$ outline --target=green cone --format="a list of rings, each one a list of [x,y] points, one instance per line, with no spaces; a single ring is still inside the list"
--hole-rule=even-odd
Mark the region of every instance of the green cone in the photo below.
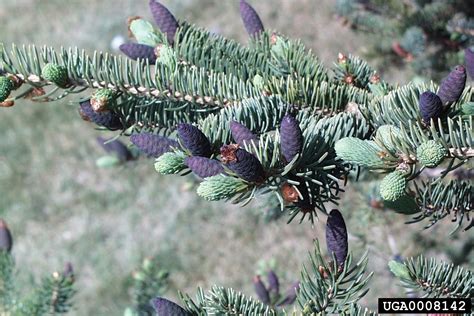
[[[391,125],[381,125],[377,130],[376,135],[376,139],[383,143],[386,148],[392,153],[396,153],[397,149],[393,141],[393,139],[394,139],[400,135],[400,130],[398,127]]]
[[[409,271],[404,264],[393,260],[391,260],[388,264],[390,270],[396,277],[400,279],[411,280],[410,274]]]
[[[336,152],[337,156],[348,162],[356,165],[361,166],[372,168],[380,168],[384,167],[384,161],[379,157],[379,153],[383,150],[380,149],[371,142],[352,137],[346,137],[336,142],[335,147]]]
[[[2,76],[0,78],[0,102],[2,102],[6,100],[10,94],[14,87],[14,85],[12,81],[9,78]]]
[[[406,194],[394,201],[384,201],[384,207],[388,208],[396,212],[396,213],[407,214],[413,214],[417,213],[421,210],[420,209],[414,198],[411,196]]]
[[[197,189],[197,194],[205,199],[210,201],[214,201],[231,198],[231,197],[245,189],[248,185],[240,179],[228,176],[220,175],[210,177],[206,178],[199,186]]]
[[[398,171],[394,171],[383,178],[380,184],[380,193],[382,198],[387,201],[395,201],[405,195],[406,184],[406,180],[402,172]]]
[[[174,70],[176,69],[178,61],[176,55],[175,51],[169,46],[164,44],[159,44],[155,49],[155,53],[157,57],[156,62],[159,63],[166,65],[169,69]]]
[[[435,167],[440,164],[443,160],[447,152],[443,145],[433,140],[430,140],[420,145],[417,149],[417,157],[421,164],[425,166],[430,168]]]
[[[57,85],[59,87],[64,88],[68,86],[69,84],[69,79],[67,71],[67,69],[63,66],[57,65],[59,64],[48,63],[43,67],[41,76],[46,80],[50,81]]]
[[[187,167],[184,163],[185,157],[184,153],[168,152],[162,155],[156,160],[155,165],[155,169],[158,173],[163,174],[175,174],[181,171]]]
[[[112,109],[114,107],[115,103],[115,97],[116,99],[115,93],[112,89],[102,88],[97,90],[91,98],[90,102],[91,104],[92,109],[97,112],[100,112]]]

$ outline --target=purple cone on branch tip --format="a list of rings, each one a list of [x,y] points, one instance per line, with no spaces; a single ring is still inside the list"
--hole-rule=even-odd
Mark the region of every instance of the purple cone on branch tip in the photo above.
[[[280,131],[281,147],[281,151],[286,161],[289,162],[297,155],[301,152],[303,140],[302,132],[299,126],[299,123],[296,118],[289,114],[286,114],[283,118],[281,122]]]
[[[158,2],[154,0],[150,0],[149,4],[150,10],[155,21],[155,22],[162,33],[166,34],[169,45],[173,45],[174,41],[174,37],[178,27],[178,23],[173,15],[165,6]]]
[[[210,157],[212,153],[211,145],[207,137],[196,127],[190,124],[184,123],[180,123],[177,127],[177,132],[180,139],[184,147],[189,150],[192,154],[194,156]]]
[[[6,222],[2,219],[0,219],[0,251],[3,251],[10,252],[12,248],[13,243],[13,239],[10,231]]]
[[[233,138],[236,143],[243,147],[245,143],[250,144],[251,141],[254,141],[256,145],[258,141],[258,140],[257,136],[250,131],[246,126],[235,121],[231,121],[230,123],[230,127],[231,133]]]
[[[100,126],[106,127],[111,130],[116,130],[124,128],[121,122],[120,118],[115,112],[111,111],[96,112],[91,108],[90,100],[80,102],[80,107],[79,111],[83,119],[90,121]]]
[[[150,303],[155,310],[158,315],[161,316],[185,316],[192,315],[180,306],[173,302],[164,298],[158,297],[153,299],[152,299]]]
[[[278,294],[279,292],[279,281],[278,277],[274,271],[273,270],[269,270],[267,276],[269,286],[269,290],[272,291],[273,291]]]
[[[109,153],[114,154],[122,161],[132,160],[133,156],[129,149],[119,140],[118,139],[110,141],[101,137],[97,137],[97,140],[99,144],[105,151]]]
[[[327,248],[330,255],[334,254],[338,266],[340,266],[345,262],[348,252],[348,239],[346,226],[343,218],[341,213],[337,210],[333,209],[330,213],[327,220],[326,227],[326,238]]]
[[[260,277],[258,275],[254,277],[253,282],[255,291],[260,301],[261,301],[265,304],[269,304],[270,302],[270,298],[269,293],[262,281]]]
[[[148,59],[149,63],[151,64],[155,64],[156,62],[157,57],[155,53],[154,47],[142,44],[134,43],[127,43],[120,45],[119,48],[123,53],[131,59],[135,60],[139,59],[144,60]]]
[[[474,49],[468,48],[466,48],[465,51],[465,63],[467,72],[471,78],[472,79],[474,80]]]
[[[220,161],[214,160],[215,159],[210,159],[206,157],[193,156],[185,158],[184,162],[193,172],[193,173],[202,178],[206,178],[220,174],[225,174],[225,171]]]
[[[252,154],[243,149],[239,148],[238,145],[225,145],[221,147],[221,159],[227,166],[230,170],[236,173],[239,177],[248,182],[260,183],[264,181],[265,177],[265,173],[262,165],[258,159]]]
[[[157,158],[167,152],[171,151],[173,147],[177,148],[179,146],[178,142],[169,138],[163,136],[150,133],[138,133],[130,136],[130,141],[142,152],[146,154],[151,157]]]
[[[287,290],[285,299],[282,301],[280,305],[290,305],[294,303],[296,299],[298,290],[299,290],[300,286],[300,282],[298,281],[296,281],[296,282],[292,284],[288,290]]]
[[[247,31],[250,36],[256,36],[260,33],[264,31],[264,28],[260,18],[254,8],[244,0],[240,0],[240,13],[245,27]]]
[[[465,87],[466,81],[466,70],[464,66],[458,64],[454,70],[450,72],[448,76],[444,78],[440,85],[439,89],[437,93],[441,100],[444,105],[454,102],[458,101]]]
[[[432,92],[428,91],[422,93],[419,100],[419,107],[422,118],[425,123],[429,124],[431,119],[435,120],[441,116],[443,109],[442,101],[439,96]]]

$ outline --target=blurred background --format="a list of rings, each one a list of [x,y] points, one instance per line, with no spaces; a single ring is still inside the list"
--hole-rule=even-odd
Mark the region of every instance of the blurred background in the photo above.
[[[77,288],[72,315],[120,315],[129,304],[133,269],[146,257],[156,257],[160,265],[170,272],[171,283],[165,295],[176,300],[178,290],[194,295],[198,285],[208,289],[212,284],[232,287],[254,297],[252,279],[265,262],[274,267],[284,287],[298,279],[301,265],[306,263],[315,238],[320,238],[324,248],[324,215],[313,227],[307,222],[286,224],[286,217],[269,222],[264,215],[268,208],[263,204],[253,203],[244,208],[222,203],[209,203],[197,198],[193,178],[164,177],[154,172],[152,161],[143,158],[112,168],[99,168],[95,161],[105,153],[96,141],[97,136],[107,137],[115,134],[95,130],[93,126],[81,120],[72,98],[46,104],[20,101],[14,107],[0,110],[0,216],[8,222],[15,239],[14,254],[18,270],[17,281],[26,286],[46,273],[61,269],[66,261],[72,262],[76,272]],[[375,272],[369,292],[361,303],[376,309],[377,297],[399,297],[405,295],[387,268],[388,260],[424,254],[472,267],[472,259],[456,252],[468,242],[472,243],[472,234],[448,235],[450,224],[441,222],[429,230],[422,230],[422,225],[403,225],[408,218],[379,208],[373,195],[376,190],[361,180],[343,195],[339,206],[346,219],[350,235],[350,247],[357,259],[368,250],[370,269]],[[11,43],[62,46],[114,52],[117,44],[127,40],[126,17],[138,15],[152,21],[147,0],[15,0],[0,0],[0,40],[8,47]],[[293,38],[301,38],[328,67],[337,60],[338,52],[363,56],[367,52],[369,35],[363,32],[355,33],[343,19],[335,15],[335,0],[277,0],[273,1],[248,1],[255,7],[267,29],[275,29]],[[163,0],[164,4],[178,17],[245,43],[247,35],[240,19],[238,1],[200,0]],[[378,68],[383,78],[392,82],[407,83],[415,74],[410,67]]]

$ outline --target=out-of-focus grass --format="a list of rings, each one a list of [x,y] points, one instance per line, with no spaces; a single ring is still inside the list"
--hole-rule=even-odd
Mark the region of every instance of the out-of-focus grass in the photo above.
[[[8,221],[15,238],[14,253],[20,273],[19,282],[27,285],[30,278],[38,279],[41,275],[61,268],[65,261],[71,261],[77,270],[77,293],[73,315],[120,315],[129,301],[127,290],[130,273],[143,256],[158,255],[163,266],[170,270],[173,284],[168,296],[176,297],[176,289],[194,293],[197,286],[209,287],[213,283],[236,288],[249,295],[253,294],[251,280],[259,260],[277,259],[279,274],[287,285],[298,277],[300,266],[307,258],[313,239],[324,236],[324,223],[308,224],[263,223],[251,207],[241,208],[221,203],[207,203],[197,198],[188,178],[164,177],[154,174],[152,162],[145,159],[114,169],[97,169],[93,161],[103,153],[94,140],[100,133],[79,118],[76,108],[65,101],[45,104],[20,101],[12,108],[0,110],[0,215]],[[150,18],[146,1],[129,0],[99,1],[20,0],[12,1],[0,0],[1,41],[5,43],[76,46],[90,50],[109,50],[110,41],[116,34],[126,35],[125,18],[133,14]],[[401,295],[401,289],[387,285],[394,282],[385,266],[393,253],[387,243],[389,235],[393,235],[396,246],[402,255],[407,256],[423,252],[406,231],[416,231],[415,227],[402,226],[403,217],[367,208],[363,182],[358,190],[351,190],[344,195],[340,206],[349,223],[351,248],[360,256],[368,243],[371,266],[376,272],[371,292],[363,302],[373,307],[376,303],[376,297]],[[357,53],[363,46],[358,38],[340,26],[330,13],[332,1],[253,1],[266,26],[303,39],[329,65],[339,51]],[[200,1],[163,1],[177,16],[245,42],[247,37],[240,20],[237,1],[204,0]],[[419,234],[429,236],[433,231]]]

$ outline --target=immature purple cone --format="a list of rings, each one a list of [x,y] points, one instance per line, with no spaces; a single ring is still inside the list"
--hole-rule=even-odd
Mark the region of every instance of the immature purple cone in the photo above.
[[[460,97],[465,87],[466,81],[466,70],[464,66],[458,64],[454,70],[450,72],[448,76],[444,78],[441,84],[437,93],[441,100],[444,106],[449,103],[456,102]]]
[[[270,291],[273,291],[278,294],[279,292],[279,281],[278,277],[274,271],[273,270],[269,270],[267,277]]]
[[[281,148],[282,153],[286,161],[289,162],[301,151],[303,140],[302,132],[299,126],[299,122],[290,114],[286,114],[283,118],[281,122],[280,130]]]
[[[300,287],[300,283],[301,282],[297,281],[296,282],[292,284],[290,288],[287,290],[285,299],[279,304],[279,306],[288,305],[290,305],[294,303],[296,299],[297,295],[297,291],[298,291]]]
[[[429,124],[432,118],[435,120],[441,116],[443,109],[443,105],[441,100],[439,96],[432,92],[428,91],[422,93],[419,100],[419,107],[422,118],[425,123]]]
[[[245,141],[248,145],[253,140],[257,145],[258,140],[257,136],[250,131],[247,127],[235,121],[231,121],[230,123],[230,127],[231,133],[233,138],[236,143],[243,147]]]
[[[3,219],[0,219],[0,251],[3,251],[10,252],[12,248],[13,242],[12,236],[8,227],[6,223]]]
[[[152,299],[150,303],[153,307],[155,310],[158,316],[186,316],[191,315],[191,314],[181,307],[173,302],[166,299],[164,298],[158,297],[153,299]]]
[[[225,145],[221,147],[221,158],[224,163],[226,163],[227,167],[234,172],[241,178],[246,181],[250,182],[259,183],[263,182],[265,178],[265,173],[262,165],[258,159],[252,154],[243,149],[239,148],[238,145],[232,144],[234,145]]]
[[[105,151],[109,153],[114,154],[118,157],[120,161],[125,161],[130,160],[133,158],[132,154],[128,148],[119,140],[115,140],[108,142],[107,143],[108,140],[101,137],[97,137],[97,140],[99,144]]]
[[[111,111],[95,112],[92,108],[89,100],[85,100],[87,101],[80,102],[80,107],[79,111],[83,119],[90,121],[96,124],[107,128],[111,130],[116,130],[124,128],[119,117],[115,112]]]
[[[134,43],[127,43],[120,45],[119,48],[122,52],[130,58],[134,60],[140,59],[143,60],[148,59],[149,63],[151,64],[155,64],[156,62],[157,57],[155,53],[154,47],[142,44]]]
[[[196,127],[190,124],[184,123],[179,123],[177,129],[178,135],[183,144],[185,148],[189,150],[192,154],[194,156],[210,157],[212,153],[211,149],[211,145],[207,137]]]
[[[465,61],[467,72],[471,78],[472,79],[474,80],[474,50],[470,48],[466,48],[465,51]]]
[[[254,8],[248,4],[245,0],[241,0],[240,3],[240,13],[245,27],[247,31],[250,36],[255,36],[264,31],[264,28],[260,18]]]
[[[346,227],[344,220],[341,213],[337,210],[333,209],[330,213],[327,220],[326,227],[326,240],[328,252],[332,257],[332,253],[334,253],[336,260],[338,266],[340,266],[345,262],[348,252],[348,239]]]
[[[225,172],[225,171],[220,161],[203,157],[195,156],[190,157],[186,157],[184,162],[193,172],[193,173],[202,178],[205,178],[217,175]]]
[[[149,4],[151,12],[157,25],[162,33],[166,33],[168,42],[172,46],[174,42],[174,37],[178,26],[178,22],[169,10],[164,6],[155,0],[151,0]]]
[[[269,293],[265,286],[261,280],[260,276],[256,275],[253,280],[254,286],[255,291],[260,301],[261,301],[265,304],[269,304],[270,302],[270,298]]]
[[[167,152],[171,151],[172,147],[178,148],[179,146],[178,142],[175,141],[166,137],[150,133],[140,133],[129,136],[131,141],[141,152],[146,154],[151,157],[158,158],[163,154]]]

